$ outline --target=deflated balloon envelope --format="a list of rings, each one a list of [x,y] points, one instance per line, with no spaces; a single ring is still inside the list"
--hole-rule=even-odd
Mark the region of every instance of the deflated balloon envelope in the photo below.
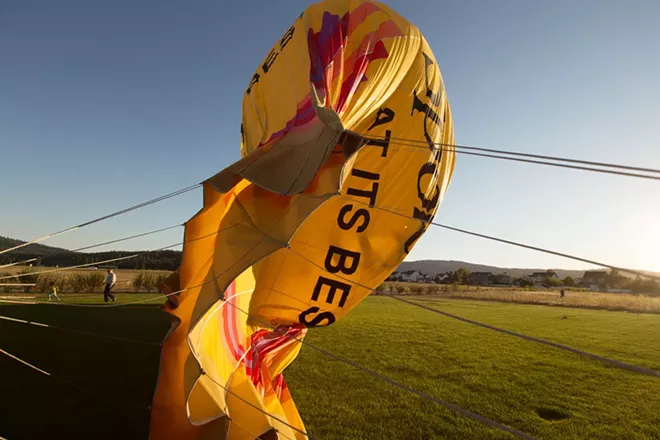
[[[395,270],[423,234],[447,190],[455,164],[453,124],[443,81],[433,54],[419,30],[387,6],[371,1],[325,0],[306,9],[264,57],[244,93],[241,132],[241,159],[204,182],[204,208],[186,223],[182,265],[161,289],[171,294],[165,306],[174,324],[163,345],[159,378],[153,402],[150,435],[151,439],[262,438],[305,438],[305,428],[281,373],[296,358],[308,328],[331,325],[342,318]]]

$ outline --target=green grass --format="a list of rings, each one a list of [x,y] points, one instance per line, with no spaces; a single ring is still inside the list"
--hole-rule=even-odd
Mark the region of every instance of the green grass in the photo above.
[[[503,423],[541,439],[629,439],[660,438],[660,379],[611,368],[579,356],[470,325],[384,297],[371,297],[342,320],[329,328],[309,330],[307,341],[431,395]],[[284,374],[309,432],[321,439],[502,439],[511,437],[405,392],[306,347]],[[54,381],[0,355],[0,435],[10,440],[47,437],[99,438],[145,439],[148,431],[148,411],[112,404]],[[660,316],[568,308],[455,300],[417,299],[433,307],[479,321],[572,346],[601,355],[660,370]],[[148,405],[156,382],[159,347],[124,343],[0,320],[0,347],[54,374],[93,390],[142,405]],[[0,304],[0,314],[49,324],[159,343],[169,327],[168,317],[156,307],[149,305],[98,309]],[[554,412],[568,416],[565,420],[547,421],[538,415]],[[123,295],[119,301],[131,302],[148,296]],[[102,302],[102,294],[83,300]]]

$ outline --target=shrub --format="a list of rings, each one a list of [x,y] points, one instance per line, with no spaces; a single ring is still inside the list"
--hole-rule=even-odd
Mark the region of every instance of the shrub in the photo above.
[[[23,269],[15,279],[14,283],[27,284],[37,284],[39,275],[35,273],[30,269]],[[21,289],[25,292],[32,292],[32,286],[25,286]]]
[[[160,289],[161,283],[162,285],[169,276],[169,273],[160,273],[156,275],[155,280],[155,287],[158,292]]]
[[[105,282],[105,277],[100,273],[96,272],[92,272],[85,275],[83,275],[83,284],[86,291],[90,292],[90,293],[103,286]]]
[[[132,284],[136,292],[140,291],[143,285],[143,279],[144,277],[142,273],[138,273],[140,274],[135,275],[132,281]]]
[[[6,272],[0,272],[0,278],[10,277],[12,278],[0,279],[0,284],[11,284],[16,283],[16,278],[11,275],[13,274]],[[0,292],[8,292],[12,291],[12,287],[8,286],[0,286]]]
[[[147,272],[143,274],[142,281],[142,286],[145,292],[149,292],[153,291],[156,286],[156,279],[153,274]]]
[[[424,287],[419,285],[415,285],[410,287],[411,293],[418,295],[421,295],[425,293],[425,289]]]
[[[58,283],[60,279],[57,275],[49,273],[44,274],[40,274],[37,279],[35,290],[41,293],[45,293],[50,291],[50,284],[54,283],[59,290],[62,290]]]
[[[86,287],[86,278],[84,274],[80,273],[73,273],[68,279],[68,284],[71,289],[75,293],[79,293],[83,291]]]

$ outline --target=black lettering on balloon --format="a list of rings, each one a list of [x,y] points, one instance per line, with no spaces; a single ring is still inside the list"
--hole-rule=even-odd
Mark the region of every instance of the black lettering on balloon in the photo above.
[[[419,170],[417,183],[418,197],[422,201],[422,206],[425,210],[430,211],[436,208],[439,200],[440,192],[438,185],[436,185],[435,190],[434,196],[430,199],[426,199],[426,194],[422,190],[421,185],[423,176],[428,175],[432,177],[436,174],[437,167],[436,163],[432,162],[427,162]]]
[[[418,208],[414,208],[413,218],[421,220],[420,226],[419,227],[412,236],[410,236],[404,245],[404,249],[407,255],[412,248],[414,244],[422,235],[427,228],[429,223],[433,215],[420,210]]]
[[[292,25],[287,31],[281,39],[280,42],[279,47],[280,45],[280,50],[283,50],[293,37],[295,29],[295,25]],[[303,14],[301,14],[299,18],[301,18]]]
[[[368,139],[367,144],[368,145],[374,145],[383,148],[383,150],[381,154],[381,157],[387,157],[388,150],[390,142],[391,132],[391,130],[387,130],[385,135],[385,139],[378,139],[376,140],[372,139]]]
[[[367,131],[368,131],[380,125],[392,122],[396,113],[392,109],[388,108],[382,108],[377,112],[376,119],[373,124],[369,127]]]
[[[260,78],[260,76],[258,72],[254,74],[248,88],[246,92],[249,95],[251,92],[252,86],[258,83]]]
[[[324,265],[327,272],[335,274],[341,272],[347,275],[351,275],[355,273],[358,267],[361,255],[360,253],[344,249],[336,246],[330,245],[326,256]],[[338,260],[337,265],[333,264],[333,257],[338,255]],[[350,258],[350,266],[346,265]]]
[[[341,296],[339,304],[339,307],[343,307],[348,296],[352,286],[349,284],[323,277],[318,278],[311,300],[318,301],[323,286],[328,287],[328,292],[325,303],[332,304],[337,291],[341,291]]]
[[[262,65],[262,66],[264,73],[268,73],[269,70],[275,61],[278,55],[278,54],[273,48],[271,51],[266,58],[266,59]]]
[[[320,310],[318,307],[311,307],[299,315],[299,322],[308,327],[315,327],[320,326],[321,322],[325,320],[328,322],[322,326],[328,326],[334,323],[336,320],[335,316],[330,312],[323,312],[315,316],[311,321],[307,319],[308,315],[316,313]]]
[[[431,135],[443,128],[437,110],[441,102],[442,94],[441,90],[434,92],[431,88],[430,67],[434,65],[432,59],[427,55],[423,53],[425,61],[425,80],[426,90],[424,95],[428,102],[423,102],[415,89],[413,93],[413,98],[411,116],[418,112],[423,113],[423,129],[428,148],[433,152],[433,161],[425,163],[419,170],[417,183],[418,197],[421,203],[421,209],[414,207],[413,217],[422,221],[418,229],[408,239],[404,245],[404,252],[409,253],[413,245],[421,236],[427,228],[433,216],[434,211],[439,203],[440,191],[439,186],[436,182],[433,195],[430,199],[426,197],[427,191],[422,191],[422,179],[429,174],[432,180],[436,175],[437,166],[442,157],[442,148],[437,148]],[[435,126],[433,133],[429,133],[429,126]]]
[[[347,194],[350,195],[366,198],[370,200],[369,206],[372,207],[375,205],[378,189],[379,185],[377,181],[380,177],[379,174],[357,169],[354,168],[351,173],[353,176],[376,181],[372,185],[371,190],[364,190],[352,188],[348,187]]]
[[[338,226],[342,229],[347,231],[351,229],[361,218],[363,219],[362,223],[357,227],[356,232],[360,233],[364,232],[367,228],[369,224],[370,220],[370,214],[368,210],[361,208],[355,211],[348,221],[346,218],[346,214],[350,213],[353,209],[353,204],[349,204],[343,206],[339,213],[338,220]]]

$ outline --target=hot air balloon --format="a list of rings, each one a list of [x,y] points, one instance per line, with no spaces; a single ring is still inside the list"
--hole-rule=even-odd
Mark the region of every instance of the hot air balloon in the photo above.
[[[386,5],[373,1],[325,0],[306,8],[266,55],[247,85],[242,102],[241,159],[204,182],[203,208],[186,223],[182,264],[160,289],[170,295],[164,307],[172,317],[172,327],[163,344],[158,382],[152,405],[150,439],[263,438],[305,438],[305,427],[283,378],[283,371],[296,358],[307,330],[336,323],[363,300],[396,269],[424,233],[437,210],[451,180],[455,161],[453,124],[444,85],[435,57],[418,29]],[[424,144],[413,149],[402,144],[401,139]]]

